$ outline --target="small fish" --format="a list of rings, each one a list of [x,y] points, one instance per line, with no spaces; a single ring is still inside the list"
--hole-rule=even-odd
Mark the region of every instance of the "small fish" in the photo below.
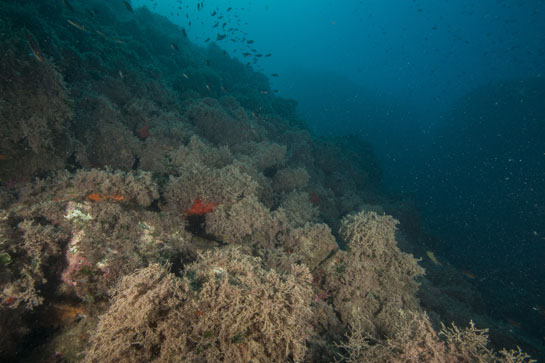
[[[94,202],[101,202],[107,200],[109,200],[119,202],[124,200],[124,197],[120,195],[115,194],[111,195],[107,195],[99,193],[92,193],[87,196],[87,200]]]
[[[134,11],[130,3],[126,0],[122,0],[122,1],[124,5],[127,9],[129,11],[132,13],[134,13]]]
[[[258,57],[262,57],[264,55],[260,54],[257,54],[254,56]]]
[[[68,0],[62,0],[62,2],[65,7],[72,12],[74,12],[74,10],[72,6],[71,5]]]
[[[468,270],[463,269],[459,271],[463,274],[461,275],[463,275],[469,279],[473,280],[477,278],[476,277],[472,272]]]
[[[104,33],[98,30],[95,30],[97,34],[98,34],[107,39],[108,39],[108,36]]]
[[[232,7],[230,7],[225,11],[228,12],[232,10]]]
[[[197,3],[197,10],[200,11],[200,3]]]
[[[260,90],[260,93],[265,95],[270,93],[269,92],[268,90],[267,90]]]
[[[226,35],[224,34],[217,34],[217,41],[218,41],[222,40],[226,38]]]
[[[249,40],[248,39],[247,44],[252,44],[255,42],[253,40]]]
[[[174,51],[179,51],[179,47],[174,43],[171,43],[170,45],[171,49],[176,50]]]
[[[211,87],[207,84],[205,85],[208,91],[211,91]]]
[[[266,57],[270,57],[273,55],[270,53],[268,53],[264,56]]]
[[[209,42],[210,40],[210,38],[208,38],[203,42]]]
[[[217,13],[215,10],[211,15],[211,16],[215,16]]]
[[[272,73],[271,76],[274,77],[279,77],[279,74],[275,73]]]
[[[87,196],[87,199],[94,202],[100,202],[106,199],[106,197],[104,194],[96,193],[92,193]]]
[[[181,28],[182,33],[185,38],[189,37],[187,35],[187,33],[185,29],[186,28]]]
[[[545,318],[545,308],[541,306],[533,306],[532,309],[533,310],[537,312],[542,318]]]
[[[251,55],[251,53],[247,52],[243,53],[243,56],[246,57],[252,56]]]
[[[111,40],[117,43],[121,44],[125,43],[124,41],[118,38],[115,38]]]
[[[213,28],[214,28],[218,27],[219,23],[220,22],[216,22],[213,26]]]
[[[118,73],[121,79],[124,79],[125,78],[124,73],[120,70],[119,69]]]
[[[186,73],[182,73],[183,77],[187,79],[189,79],[189,77]]]
[[[426,250],[426,254],[428,257],[435,265],[442,266],[442,264],[436,257],[433,252],[428,250],[427,252]]]
[[[44,58],[41,52],[38,44],[35,40],[31,33],[27,32],[26,35],[29,45],[32,51],[33,56],[40,62],[44,62]]]
[[[76,22],[69,19],[67,19],[67,22],[71,25],[84,32],[87,32],[86,27]]]

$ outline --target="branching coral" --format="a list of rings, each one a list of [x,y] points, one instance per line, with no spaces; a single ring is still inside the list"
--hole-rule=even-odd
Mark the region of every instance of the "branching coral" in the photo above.
[[[395,329],[390,316],[400,309],[406,309],[417,310],[418,304],[415,296],[417,285],[414,279],[424,272],[414,257],[400,251],[397,246],[395,238],[395,233],[397,221],[391,217],[385,215],[381,216],[373,212],[361,212],[344,218],[340,232],[343,238],[348,242],[349,252],[340,251],[329,260],[326,284],[328,289],[334,291],[334,306],[339,313],[343,322],[348,323],[352,321],[354,312],[357,307],[361,307],[361,314],[367,317],[366,324],[370,324],[365,328],[370,332],[379,332],[386,333]]]
[[[155,199],[159,198],[159,194],[158,187],[152,178],[152,174],[148,172],[127,172],[117,171],[113,172],[108,170],[105,171],[93,169],[88,171],[79,171],[74,177],[72,183],[77,190],[81,192],[86,192],[86,194],[99,193],[108,196],[110,200],[121,197],[124,202],[133,202],[145,207],[150,205]]]
[[[210,168],[221,168],[226,166],[232,162],[233,158],[229,149],[225,146],[215,147],[204,141],[194,134],[190,139],[188,144],[180,146],[169,153],[169,165],[173,172],[173,174],[177,174],[179,169],[183,169],[192,164],[202,164]]]
[[[102,98],[89,99],[79,105],[79,112],[83,113],[80,117],[80,123],[85,125],[91,124],[94,126],[87,128],[85,139],[86,160],[81,159],[81,163],[86,164],[86,166],[101,165],[123,170],[131,170],[135,164],[137,157],[141,152],[141,143],[137,137],[127,126],[122,123],[122,116],[120,112],[109,100]]]
[[[411,363],[428,362],[447,363],[454,362],[469,363],[473,362],[492,363],[528,363],[537,362],[519,349],[508,351],[504,349],[497,353],[488,347],[488,329],[477,329],[471,320],[469,326],[464,329],[460,329],[454,324],[450,327],[443,326],[438,335],[432,327],[426,314],[417,312],[401,310],[391,316],[395,326],[393,333],[386,337],[371,335],[365,330],[363,321],[367,318],[356,312],[355,319],[352,323],[347,342],[337,345],[349,354],[343,354],[344,360],[349,363],[364,362],[372,362]]]
[[[263,131],[258,129],[248,118],[242,119],[235,119],[226,112],[216,100],[210,98],[206,98],[190,107],[187,112],[187,117],[198,129],[200,133],[208,140],[216,144],[225,145],[230,145],[243,142],[254,141],[260,141],[263,136]]]
[[[444,350],[444,345],[439,340],[426,315],[421,313],[400,310],[394,313],[391,318],[394,323],[395,329],[392,334],[385,338],[378,335],[369,334],[365,328],[367,318],[356,309],[354,319],[351,323],[347,341],[337,345],[348,354],[343,354],[344,360],[349,363],[368,362],[409,363],[432,362],[442,363],[453,362],[447,359]]]
[[[255,361],[283,362],[287,359],[302,360],[306,352],[305,342],[310,336],[310,325],[311,311],[309,306],[312,293],[310,286],[310,275],[304,266],[293,265],[290,274],[281,275],[274,271],[266,271],[260,265],[259,259],[243,255],[238,249],[229,249],[205,253],[199,261],[187,267],[183,278],[178,278],[162,267],[154,265],[125,277],[119,285],[112,305],[106,314],[102,316],[86,357],[85,362],[122,361],[138,361],[159,362],[176,360],[182,358],[188,362]]]
[[[307,223],[300,228],[289,229],[280,240],[285,250],[289,253],[296,253],[303,258],[302,260],[309,268],[312,271],[332,252],[338,248],[336,241],[329,228],[326,224],[321,224]]]
[[[181,170],[179,177],[171,177],[168,183],[164,194],[168,208],[176,210],[184,211],[189,208],[193,202],[197,197],[207,201],[212,201],[226,207],[229,207],[246,196],[255,195],[257,192],[258,185],[252,178],[233,165],[229,165],[220,169],[213,169],[197,163],[187,165]]]
[[[4,37],[0,44],[2,51],[0,55],[0,143],[3,153],[11,154],[11,158],[3,161],[3,175],[9,174],[19,178],[23,175],[30,175],[39,171],[47,171],[56,169],[62,166],[71,149],[70,141],[67,131],[67,126],[73,115],[68,98],[68,92],[62,76],[51,61],[40,62],[27,56],[27,37],[34,38],[27,30],[13,33],[13,38]],[[10,34],[15,30],[9,29]]]
[[[283,192],[287,192],[302,188],[306,186],[310,178],[308,172],[303,168],[285,168],[279,170],[274,177],[273,186],[276,191]]]
[[[283,195],[280,203],[280,207],[284,212],[290,221],[290,224],[295,227],[300,227],[309,222],[316,222],[318,219],[318,210],[315,205],[313,205],[308,194],[303,192],[294,192]]]
[[[255,166],[258,171],[262,172],[274,167],[278,167],[284,163],[287,149],[286,146],[274,143],[264,141],[262,142],[247,142],[238,144],[233,146],[232,149],[235,153],[239,154],[239,158],[242,156],[246,157],[251,164]]]
[[[218,206],[214,212],[207,216],[206,231],[211,234],[228,243],[242,243],[244,238],[251,235],[258,234],[270,220],[269,210],[260,203],[255,196],[250,195],[244,198],[230,207]]]
[[[12,236],[3,243],[2,249],[14,256],[7,267],[2,266],[3,272],[0,276],[2,287],[0,291],[0,300],[3,306],[12,309],[23,307],[27,309],[33,309],[42,304],[43,300],[39,290],[47,281],[47,274],[46,269],[51,267],[48,263],[62,255],[62,249],[68,237],[64,231],[51,225],[42,225],[30,219],[25,219],[17,225],[13,232],[7,232]],[[9,231],[9,227],[4,224],[0,229],[4,231]]]

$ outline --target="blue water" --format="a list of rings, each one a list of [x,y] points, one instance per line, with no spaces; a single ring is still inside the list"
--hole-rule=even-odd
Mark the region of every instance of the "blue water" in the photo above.
[[[455,1],[393,1],[389,0],[331,1],[205,1],[202,8],[194,2],[140,0],[132,2],[134,6],[146,5],[185,29],[191,41],[204,45],[207,38],[215,40],[230,28],[237,28],[217,43],[221,48],[269,76],[272,88],[282,96],[297,99],[299,113],[316,134],[332,136],[356,133],[372,144],[382,164],[385,187],[390,191],[410,196],[422,214],[422,221],[436,238],[425,246],[457,268],[471,273],[485,301],[487,313],[539,339],[545,334],[545,141],[545,2],[513,0]],[[244,52],[264,55],[258,58],[243,56]],[[220,14],[226,16],[214,27]]]

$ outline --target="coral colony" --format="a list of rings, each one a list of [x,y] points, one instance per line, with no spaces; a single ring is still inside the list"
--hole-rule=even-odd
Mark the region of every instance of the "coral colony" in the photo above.
[[[521,349],[502,350],[487,345],[486,318],[475,311],[469,298],[457,303],[465,305],[456,318],[459,328],[448,320],[441,329],[443,306],[438,301],[456,302],[458,297],[478,294],[457,271],[423,261],[400,249],[424,252],[410,247],[416,242],[390,213],[403,217],[407,207],[380,192],[380,167],[373,155],[349,151],[371,149],[354,147],[354,139],[316,140],[296,114],[295,102],[274,95],[266,76],[228,56],[214,43],[204,48],[193,45],[176,25],[144,8],[132,8],[129,1],[6,1],[0,3],[0,181],[0,360],[38,362],[335,362],[530,362]],[[449,294],[424,278],[424,266],[448,276],[464,294]],[[437,302],[427,314],[416,295],[421,290],[434,292],[421,298]],[[501,341],[513,347],[509,333],[503,333]],[[198,229],[191,228],[192,219],[198,219]],[[204,2],[198,10],[208,11]]]

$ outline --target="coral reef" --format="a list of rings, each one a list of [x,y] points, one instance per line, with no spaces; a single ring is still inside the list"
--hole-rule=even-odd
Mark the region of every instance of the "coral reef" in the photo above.
[[[427,266],[428,276],[422,280],[421,305],[416,296],[423,269],[407,250],[423,256],[414,233],[416,222],[380,190],[381,170],[369,144],[354,136],[325,140],[315,138],[296,115],[296,101],[279,98],[270,90],[268,78],[226,54],[215,43],[205,48],[192,44],[174,24],[142,7],[130,13],[121,1],[57,2],[4,0],[0,4],[0,32],[6,35],[0,42],[0,248],[0,361],[75,361],[100,362],[123,361],[265,362],[306,361],[467,361],[476,359],[521,362],[530,360],[520,349],[495,353],[486,344],[485,332],[474,328],[439,328],[442,321],[465,325],[473,317],[480,327],[486,324],[477,289],[446,266]],[[493,336],[513,336],[499,325],[494,325]],[[396,230],[397,220],[383,212],[402,216],[402,229]],[[525,341],[527,348],[540,344]]]

